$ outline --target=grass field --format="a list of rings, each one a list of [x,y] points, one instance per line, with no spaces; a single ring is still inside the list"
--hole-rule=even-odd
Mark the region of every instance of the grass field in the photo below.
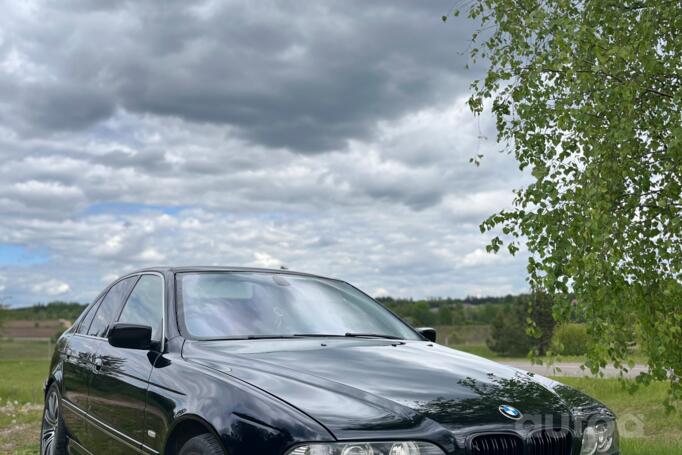
[[[22,360],[0,360],[0,454],[38,454],[39,428],[42,411],[42,385],[48,373],[49,362],[46,358],[37,360],[26,359]]]
[[[457,344],[449,345],[451,348],[483,357],[493,360],[501,361],[508,360],[515,360],[515,358],[501,356],[494,352],[484,343],[469,343],[467,344]],[[571,356],[563,355],[561,356],[557,356],[554,360],[555,363],[566,362],[576,362],[581,363],[585,361],[584,357],[580,356]],[[634,360],[640,363],[644,362],[646,359],[639,357],[634,357]],[[545,358],[541,358],[541,360],[546,360]]]
[[[51,356],[54,348],[54,344],[48,341],[36,340],[1,339],[0,339],[0,359],[8,359],[12,360],[21,359],[49,359]]]
[[[491,336],[491,325],[446,325],[444,326],[436,326],[438,341],[441,344],[466,352],[492,359],[498,359],[510,358],[498,355],[489,349],[486,342]],[[582,356],[560,356],[556,361],[575,362],[579,362],[584,360]],[[646,363],[647,358],[640,354],[635,352],[631,358],[637,363]]]
[[[682,414],[665,414],[662,404],[666,391],[666,384],[656,384],[640,389],[635,395],[630,395],[617,380],[562,377],[557,380],[581,390],[607,404],[619,417],[624,437],[622,441],[622,455],[682,455]],[[16,342],[12,345],[12,349],[0,342],[0,454],[38,454],[39,427],[42,410],[42,384],[47,375],[49,364],[44,348],[35,347],[36,342]],[[31,350],[41,358],[35,359],[26,358],[25,354]],[[633,422],[642,425],[639,432],[633,427]],[[17,359],[17,349],[26,349]]]
[[[642,388],[632,395],[625,391],[619,381],[614,379],[602,379],[561,377],[555,379],[565,384],[576,388],[601,401],[607,405],[615,412],[619,419],[621,433],[624,437],[621,444],[623,455],[652,455],[663,454],[678,455],[682,454],[682,414],[678,412],[674,414],[667,414],[663,408],[662,403],[666,395],[666,385],[662,383],[655,383],[645,388]],[[628,434],[639,433],[634,437],[627,437]]]

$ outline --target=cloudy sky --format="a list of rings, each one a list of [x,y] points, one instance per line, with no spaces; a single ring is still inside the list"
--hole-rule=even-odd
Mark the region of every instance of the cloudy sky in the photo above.
[[[493,124],[488,117],[477,119],[465,107],[468,85],[477,73],[464,67],[471,25],[462,20],[442,24],[440,18],[452,5],[450,1],[354,1],[332,2],[268,1],[21,1],[2,0],[0,23],[0,297],[5,304],[20,305],[59,299],[89,300],[114,277],[133,269],[152,265],[223,264],[290,268],[344,278],[373,294],[420,297],[437,296],[498,295],[525,290],[523,258],[488,255],[477,224],[489,214],[510,204],[511,190],[524,182],[512,158],[495,152]],[[480,168],[467,161],[479,152],[487,154]]]

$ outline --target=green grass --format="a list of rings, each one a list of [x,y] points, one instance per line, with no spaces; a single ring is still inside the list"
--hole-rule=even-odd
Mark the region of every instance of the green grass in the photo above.
[[[682,455],[682,444],[671,442],[653,441],[646,439],[638,439],[628,440],[621,440],[621,451],[622,455]]]
[[[436,326],[439,342],[446,345],[467,344],[485,344],[486,340],[490,337],[490,325],[451,325],[449,326]]]
[[[456,345],[449,346],[455,349],[482,357],[494,360],[500,359],[501,357],[489,349],[486,344],[456,344]]]
[[[450,344],[448,347],[496,361],[513,360],[530,360],[529,357],[512,357],[502,356],[490,350],[490,348],[484,343],[461,343],[457,344]],[[586,360],[584,356],[574,356],[563,355],[557,356],[553,359],[554,364],[563,362],[572,363],[578,363],[582,364]],[[643,355],[638,354],[634,354],[631,359],[636,363],[641,364],[645,364],[647,360]],[[547,361],[547,358],[540,358],[540,360]]]
[[[42,402],[42,389],[43,383],[48,376],[49,364],[49,360],[0,360],[0,402],[10,400],[19,402],[21,404]]]
[[[682,411],[672,414],[667,414],[662,405],[667,393],[667,383],[655,383],[646,387],[642,387],[632,395],[625,391],[621,383],[615,379],[602,379],[561,377],[556,380],[578,389],[596,398],[604,403],[615,412],[619,419],[621,434],[627,439],[638,439],[644,441],[665,441],[675,444],[682,450]],[[632,450],[637,450],[637,443],[633,443]]]
[[[455,349],[470,353],[493,360],[513,359],[517,359],[520,357],[504,357],[490,350],[485,342],[490,338],[491,329],[490,325],[446,325],[444,326],[436,326],[437,334],[439,343]],[[584,356],[574,356],[563,355],[555,358],[554,362],[560,362],[583,363],[585,360]],[[636,363],[642,364],[647,362],[647,357],[639,352],[633,352],[629,358]]]
[[[54,349],[54,344],[48,341],[11,339],[2,339],[0,342],[0,360],[29,359],[49,359]]]
[[[49,361],[44,359],[26,359],[22,360],[0,360],[0,453],[23,454],[38,454],[39,428],[42,411],[42,385],[48,374],[49,366]]]

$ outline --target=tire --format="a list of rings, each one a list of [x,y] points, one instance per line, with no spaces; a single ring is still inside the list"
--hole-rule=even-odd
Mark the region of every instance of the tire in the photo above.
[[[201,434],[203,435],[196,436],[190,439],[183,445],[177,455],[224,455],[225,453],[221,446],[220,442],[211,434]]]
[[[41,431],[40,452],[41,455],[64,455],[67,453],[66,446],[66,431],[61,410],[61,398],[57,384],[53,383],[48,390],[45,399]]]

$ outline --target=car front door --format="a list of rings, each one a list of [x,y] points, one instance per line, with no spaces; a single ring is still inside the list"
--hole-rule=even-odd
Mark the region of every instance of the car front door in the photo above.
[[[145,325],[152,327],[152,350],[127,349],[112,346],[106,341],[102,341],[96,360],[101,366],[94,378],[90,389],[89,412],[104,437],[97,438],[95,453],[120,454],[131,454],[131,448],[142,449],[145,444],[145,438],[149,437],[144,425],[145,417],[146,396],[153,364],[160,352],[163,338],[163,324],[164,284],[162,276],[154,273],[145,273],[140,275],[133,289],[119,314],[112,320],[116,322]],[[104,436],[114,437],[112,440]]]

